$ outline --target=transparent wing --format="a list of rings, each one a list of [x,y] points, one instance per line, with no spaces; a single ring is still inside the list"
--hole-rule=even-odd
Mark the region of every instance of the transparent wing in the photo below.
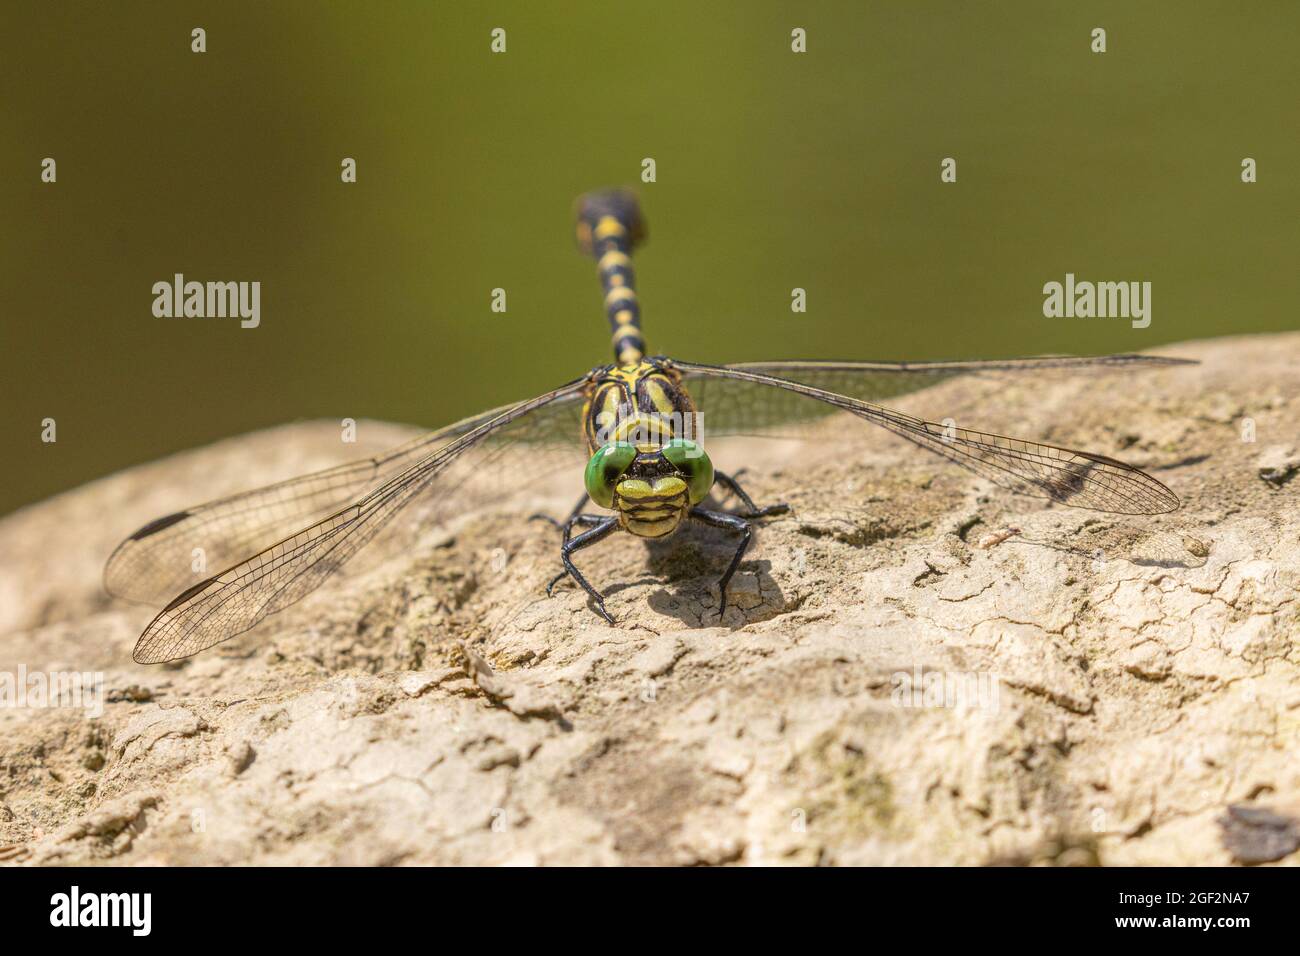
[[[132,571],[150,578],[149,587],[188,571],[190,551],[202,540],[219,554],[233,553],[248,542],[262,542],[296,519],[301,530],[276,539],[245,559],[183,591],[161,610],[138,640],[133,658],[139,663],[155,663],[186,657],[250,629],[266,617],[300,600],[373,538],[400,510],[418,498],[422,500],[421,521],[435,521],[507,494],[526,491],[528,479],[569,463],[580,468],[585,456],[579,431],[583,378],[531,400],[468,419],[403,446],[379,458],[338,467],[222,500],[151,522],[124,542],[110,559],[105,577],[126,593],[150,589],[129,584]],[[307,525],[305,517],[342,500],[349,502]],[[179,560],[182,572],[168,564]]]
[[[411,441],[377,457],[347,463],[200,505],[150,521],[119,544],[104,566],[104,587],[113,596],[157,606],[195,582],[192,564],[195,549],[202,550],[205,565],[224,568],[323,518],[454,440],[505,411],[504,407],[470,418]]]
[[[822,407],[819,412],[847,411],[938,454],[1014,492],[1049,498],[1070,506],[1126,514],[1156,514],[1177,510],[1180,500],[1160,482],[1136,468],[1107,456],[929,422],[861,399],[742,367],[718,367],[677,362],[703,415],[703,435],[760,433],[764,425],[806,417],[816,413],[795,410],[794,417],[772,418],[768,410],[797,402]],[[716,413],[711,402],[722,404],[721,414]]]
[[[1093,357],[1053,356],[1011,360],[901,363],[808,361],[742,363],[722,368],[800,383],[838,395],[869,402],[880,401],[912,393],[957,376],[991,377],[1027,372],[1120,372],[1197,363],[1193,360],[1124,354]],[[798,427],[837,411],[832,405],[807,400],[806,396],[787,390],[772,390],[767,382],[729,378],[723,384],[698,372],[706,366],[676,363],[688,373],[688,388],[703,414],[704,433],[718,436],[740,434],[804,434]]]

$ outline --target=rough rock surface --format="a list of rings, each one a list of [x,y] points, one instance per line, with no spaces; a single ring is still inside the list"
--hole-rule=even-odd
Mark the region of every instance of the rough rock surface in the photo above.
[[[748,466],[748,488],[760,502],[790,501],[793,514],[767,520],[734,585],[733,606],[719,627],[713,583],[728,554],[726,542],[692,531],[669,552],[618,535],[582,560],[621,623],[606,627],[572,586],[542,593],[558,562],[556,533],[519,510],[487,507],[400,545],[376,540],[366,560],[255,630],[178,665],[139,667],[129,654],[151,611],[110,601],[100,590],[100,566],[118,539],[152,517],[213,497],[375,451],[412,432],[363,421],[357,445],[341,445],[335,423],[298,424],[227,441],[110,477],[0,521],[0,672],[102,671],[105,691],[102,717],[73,708],[0,707],[0,861],[18,865],[62,863],[839,863],[995,863],[1212,864],[1300,860],[1299,478],[1300,334],[1197,342],[1159,350],[1204,364],[1135,374],[953,380],[890,403],[935,419],[1112,454],[1151,471],[1184,499],[1182,511],[1153,518],[1115,517],[1012,496],[886,433],[851,419],[857,443],[752,442],[717,450],[720,467]],[[580,489],[576,473],[532,504],[561,515]]]

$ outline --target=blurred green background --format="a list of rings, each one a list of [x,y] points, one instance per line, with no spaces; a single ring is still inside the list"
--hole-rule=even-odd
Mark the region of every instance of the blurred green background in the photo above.
[[[434,425],[546,389],[609,357],[594,268],[579,258],[570,235],[570,203],[579,192],[610,184],[637,184],[651,231],[637,264],[650,349],[710,362],[788,357],[945,358],[1126,351],[1203,336],[1295,328],[1299,282],[1298,3],[1143,3],[614,3],[9,3],[0,46],[0,264],[4,477],[0,513],[103,474],[213,439],[300,417],[372,417]],[[1044,319],[1041,286],[1070,272],[1084,279],[1152,281],[1153,324],[1139,331],[1122,320]],[[262,326],[246,331],[235,320],[155,319],[151,286],[178,271],[192,279],[261,281]],[[341,158],[357,158],[358,183],[340,183]],[[940,160],[958,159],[958,183],[940,183]],[[1259,183],[1239,181],[1244,156],[1259,161]],[[791,314],[790,289],[808,290],[808,313]],[[40,161],[57,159],[58,184],[40,183]],[[491,28],[507,29],[507,53],[489,52]],[[58,444],[40,442],[42,418],[57,419]],[[507,289],[509,312],[490,312],[492,288]],[[790,52],[792,28],[807,29],[808,53]],[[642,158],[657,160],[657,182],[639,184]],[[207,53],[190,52],[192,27],[207,29]],[[1090,52],[1090,30],[1106,28],[1108,52]]]

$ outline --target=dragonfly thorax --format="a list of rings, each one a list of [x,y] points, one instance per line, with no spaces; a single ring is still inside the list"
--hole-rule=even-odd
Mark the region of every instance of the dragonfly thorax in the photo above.
[[[606,367],[599,372],[588,386],[583,415],[584,436],[592,454],[611,441],[628,442],[647,452],[655,450],[673,438],[700,439],[699,421],[694,404],[681,382],[680,374],[668,363],[649,358],[632,365]]]

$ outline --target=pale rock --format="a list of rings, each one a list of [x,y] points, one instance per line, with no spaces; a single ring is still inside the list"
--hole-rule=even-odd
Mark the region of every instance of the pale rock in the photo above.
[[[67,668],[104,674],[103,716],[67,708],[0,708],[0,761],[7,775],[0,813],[0,859],[7,863],[186,865],[1035,864],[1214,865],[1271,860],[1293,863],[1300,791],[1300,513],[1293,444],[1264,448],[1241,441],[1236,422],[1249,413],[1260,436],[1292,436],[1300,409],[1300,334],[1190,342],[1159,351],[1202,360],[1202,366],[1115,374],[956,379],[887,403],[924,418],[1073,446],[1141,464],[1183,498],[1180,512],[1152,517],[1093,514],[1008,494],[856,418],[810,425],[805,441],[714,440],[709,454],[721,469],[749,468],[745,484],[760,505],[789,500],[795,513],[765,522],[733,582],[726,620],[718,622],[716,585],[735,540],[692,531],[690,561],[647,560],[643,543],[617,534],[582,555],[618,626],[598,620],[577,587],[542,590],[557,568],[556,534],[527,515],[565,513],[581,485],[581,473],[529,478],[528,497],[456,507],[444,524],[419,524],[417,505],[318,591],[248,633],[179,665],[134,665],[130,649],[153,610],[110,602],[100,591],[101,563],[121,537],[160,514],[400,444],[413,430],[363,422],[357,446],[339,447],[336,422],[294,424],[234,439],[111,476],[0,519],[0,671]],[[997,697],[954,702],[898,692],[916,673],[955,688],[995,676]]]

